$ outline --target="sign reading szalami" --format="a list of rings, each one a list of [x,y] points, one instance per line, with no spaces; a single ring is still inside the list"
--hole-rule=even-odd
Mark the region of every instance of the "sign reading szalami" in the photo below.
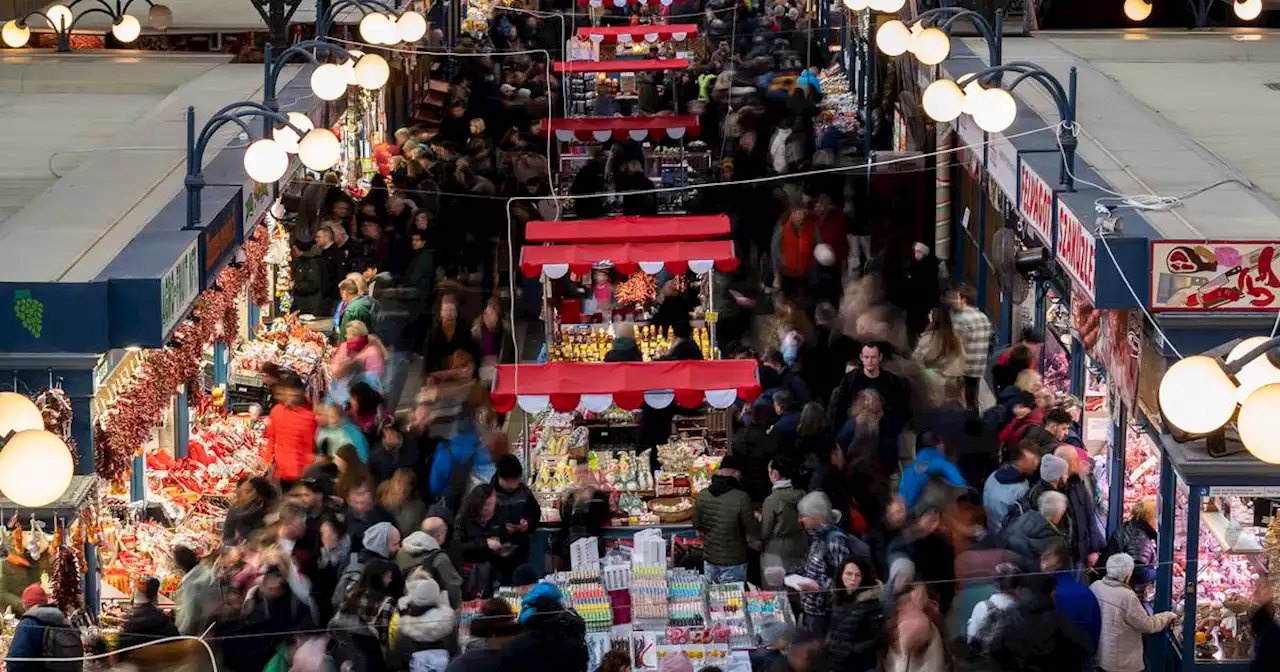
[[[1054,194],[1052,188],[1024,161],[1019,164],[1019,212],[1036,236],[1047,245],[1052,244],[1052,213]]]
[[[1095,238],[1066,205],[1059,201],[1057,221],[1057,232],[1055,256],[1059,264],[1087,295],[1091,302],[1096,301],[1096,242]]]
[[[167,336],[182,318],[200,290],[200,268],[197,241],[192,241],[176,262],[161,279],[160,288],[161,308],[160,312],[163,336]]]
[[[1280,307],[1280,246],[1280,241],[1247,241],[1162,240],[1151,243],[1151,309],[1163,311],[1273,311]]]

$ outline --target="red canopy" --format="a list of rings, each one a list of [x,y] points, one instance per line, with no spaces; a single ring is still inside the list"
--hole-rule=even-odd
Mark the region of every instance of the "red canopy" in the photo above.
[[[589,39],[593,42],[607,44],[639,42],[641,40],[651,43],[662,41],[674,41],[679,42],[698,35],[698,26],[694,24],[676,24],[672,25],[653,25],[588,27],[578,28],[579,39]]]
[[[730,235],[730,221],[725,214],[704,216],[649,217],[624,217],[601,219],[565,221],[531,221],[526,226],[526,239],[532,242],[555,243],[623,243],[630,242],[643,243],[689,241],[717,238]]]
[[[558,61],[554,63],[554,72],[567,74],[600,72],[613,73],[652,71],[656,71],[672,69],[679,70],[688,68],[690,64],[689,59],[677,58],[649,60],[645,59],[629,60],[594,61]]]
[[[631,411],[645,404],[655,408],[665,408],[673,402],[685,408],[698,408],[705,402],[715,408],[728,408],[739,398],[750,402],[762,393],[755,360],[710,360],[609,363],[558,362],[542,364],[498,365],[491,399],[497,412],[508,412],[518,404],[526,412],[535,413],[550,406],[564,413],[580,407],[587,411],[600,412],[613,405]]]
[[[681,139],[687,134],[697,136],[700,132],[699,118],[694,115],[657,115],[655,116],[554,118],[547,125],[560,142],[568,142],[575,137],[583,142],[592,141],[603,142],[612,137],[621,141],[629,137],[637,142],[649,138],[656,141],[668,136],[674,139]]]
[[[664,269],[673,274],[682,273],[687,269],[699,274],[706,273],[714,268],[727,272],[737,267],[738,261],[734,255],[733,242],[728,240],[711,241],[527,246],[522,248],[521,269],[526,277],[535,277],[541,273],[552,279],[560,278],[569,272],[579,275],[589,273],[594,267],[613,267],[621,273],[630,274],[639,270],[649,274],[655,274]]]

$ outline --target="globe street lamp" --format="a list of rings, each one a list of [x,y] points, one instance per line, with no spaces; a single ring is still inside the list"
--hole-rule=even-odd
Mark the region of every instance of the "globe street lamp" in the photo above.
[[[70,486],[74,472],[74,462],[67,445],[61,437],[46,430],[41,412],[33,402],[23,395],[13,392],[0,392],[0,492],[14,502],[25,507],[42,507],[58,499]]]
[[[965,20],[975,28],[987,44],[989,52],[989,64],[995,66],[1001,64],[1001,47],[1003,23],[1003,10],[996,10],[994,28],[982,14],[971,10],[954,7],[942,7],[922,12],[909,29],[902,21],[894,19],[885,23],[877,30],[877,45],[883,53],[892,57],[910,51],[924,65],[935,65],[945,60],[950,52],[950,31],[957,21]]]
[[[1158,395],[1161,412],[1172,426],[1188,434],[1201,435],[1215,433],[1234,417],[1241,441],[1249,452],[1264,462],[1280,465],[1280,350],[1280,337],[1253,337],[1240,342],[1230,352],[1224,361],[1205,355],[1186,357],[1172,365],[1161,380]]]
[[[978,126],[988,133],[1001,132],[1008,128],[1016,118],[1017,106],[1010,92],[1025,80],[1033,80],[1041,85],[1057,105],[1061,121],[1059,139],[1063,152],[1063,161],[1060,173],[1060,183],[1070,190],[1074,189],[1074,180],[1071,171],[1078,142],[1075,134],[1077,74],[1076,68],[1070,68],[1068,84],[1065,88],[1053,75],[1037,64],[1019,61],[991,67],[963,77],[963,90],[959,84],[952,86],[932,84],[926,90],[922,98],[930,100],[924,107],[926,114],[937,121],[949,121],[960,115],[953,113],[957,107],[970,114]],[[1006,87],[996,86],[984,88],[982,82],[998,83],[1005,72],[1017,75]]]
[[[374,45],[394,45],[402,42],[413,43],[422,39],[426,34],[428,26],[426,18],[416,11],[407,10],[397,16],[397,9],[383,0],[317,0],[316,13],[316,36],[321,39],[327,35],[342,13],[356,8],[362,15],[359,25],[359,34],[364,42]]]
[[[254,135],[245,119],[260,117],[284,126],[301,139],[297,144],[300,159],[310,169],[320,171],[329,169],[337,159],[338,139],[328,129],[314,129],[306,130],[290,121],[288,117],[259,103],[242,101],[224,107],[214,114],[197,135],[194,107],[189,107],[187,113],[187,173],[184,183],[187,195],[187,223],[183,230],[199,229],[201,217],[201,192],[205,184],[202,172],[203,156],[214,134],[226,123],[236,124],[248,137]],[[287,170],[289,162],[286,144],[271,137],[265,137],[252,142],[245,152],[244,165],[247,174],[254,180],[262,183],[273,182],[282,178]],[[320,161],[333,155],[333,160],[327,163]]]
[[[318,65],[312,72],[310,81],[313,92],[324,101],[336,100],[344,95],[352,82],[367,90],[376,90],[385,84],[389,76],[390,69],[384,58],[376,54],[367,54],[349,51],[339,46],[320,40],[309,40],[291,46],[277,55],[273,54],[273,47],[268,43],[264,48],[264,105],[273,112],[279,111],[277,96],[278,79],[284,68],[292,61],[302,59]],[[320,63],[318,56],[332,55],[346,62],[342,65],[331,63]],[[264,117],[264,123],[269,131],[271,121]]]
[[[59,52],[70,52],[70,36],[76,24],[84,17],[95,14],[102,14],[111,20],[110,32],[115,39],[124,44],[132,43],[140,36],[142,28],[140,21],[126,12],[136,0],[118,0],[113,4],[105,0],[72,0],[68,3],[51,5],[42,11],[38,10],[7,22],[0,29],[0,41],[10,48],[20,48],[27,45],[30,39],[29,19],[36,16],[42,17],[50,29],[55,33]],[[155,30],[166,30],[172,23],[172,12],[167,6],[155,3],[151,0],[144,0],[150,8],[148,14],[148,22]],[[76,14],[75,8],[85,2],[92,2],[97,4]]]

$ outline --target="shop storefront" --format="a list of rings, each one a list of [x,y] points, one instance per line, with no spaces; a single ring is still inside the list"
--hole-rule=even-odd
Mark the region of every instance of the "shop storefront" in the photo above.
[[[1280,468],[1261,462],[1245,451],[1230,431],[1224,437],[1190,438],[1175,434],[1158,410],[1158,380],[1179,351],[1182,355],[1203,354],[1225,358],[1242,338],[1268,335],[1273,324],[1280,285],[1275,256],[1280,240],[1163,240],[1151,242],[1147,283],[1149,306],[1169,340],[1165,342],[1149,336],[1141,359],[1139,399],[1142,432],[1131,432],[1126,465],[1139,460],[1153,465],[1125,500],[1154,495],[1159,503],[1159,564],[1152,608],[1180,613],[1159,654],[1163,663],[1183,669],[1248,669],[1254,642],[1247,615],[1256,582],[1268,580],[1280,557],[1280,518],[1273,515],[1280,504]]]

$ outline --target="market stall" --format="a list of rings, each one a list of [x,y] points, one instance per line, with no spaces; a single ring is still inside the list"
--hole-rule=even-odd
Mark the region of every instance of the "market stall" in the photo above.
[[[671,566],[675,545],[656,528],[637,532],[631,546],[617,546],[600,558],[596,538],[584,539],[575,545],[572,570],[553,573],[544,579],[559,587],[566,607],[575,611],[586,624],[590,669],[594,669],[609,650],[624,653],[634,670],[658,670],[666,658],[683,653],[697,669],[713,666],[728,670],[750,669],[749,655],[766,625],[777,621],[794,624],[786,593],[763,592],[746,583],[720,584],[709,582],[699,571]],[[469,635],[469,625],[479,612],[482,601],[463,603],[460,632],[465,640]],[[495,594],[517,607],[528,587],[503,587]]]
[[[753,361],[726,360],[613,363],[561,363],[499,366],[491,396],[496,411],[509,413],[518,407],[526,415],[525,428],[517,441],[529,474],[529,485],[542,505],[544,524],[559,524],[562,497],[579,485],[591,485],[608,494],[612,528],[629,537],[637,530],[667,524],[669,531],[682,530],[692,514],[692,497],[707,484],[729,445],[723,412],[741,400],[749,402],[761,394]],[[641,447],[636,439],[644,409],[665,409],[673,405],[686,410],[687,417],[675,417],[670,441],[664,445]],[[550,546],[550,531],[544,526],[536,535],[533,561],[541,565]]]
[[[601,361],[613,336],[613,322],[618,319],[638,323],[637,337],[647,359],[663,354],[671,333],[650,328],[646,323],[657,310],[658,283],[652,276],[665,272],[672,280],[678,293],[696,291],[700,301],[695,311],[695,334],[705,357],[715,358],[715,315],[708,315],[714,283],[712,270],[731,271],[738,265],[731,240],[663,242],[610,242],[562,245],[525,246],[521,253],[521,268],[526,277],[542,276],[547,281],[564,278],[571,273],[588,283],[581,301],[573,295],[554,304],[549,287],[544,287],[547,355],[551,360]],[[676,224],[665,224],[663,232],[656,228],[652,235],[667,238],[675,235]],[[699,217],[703,230],[720,231],[724,222],[710,223]],[[686,271],[694,273],[696,287],[689,287]],[[595,239],[613,240],[611,234],[597,233]],[[591,345],[587,348],[571,347],[577,345]]]

